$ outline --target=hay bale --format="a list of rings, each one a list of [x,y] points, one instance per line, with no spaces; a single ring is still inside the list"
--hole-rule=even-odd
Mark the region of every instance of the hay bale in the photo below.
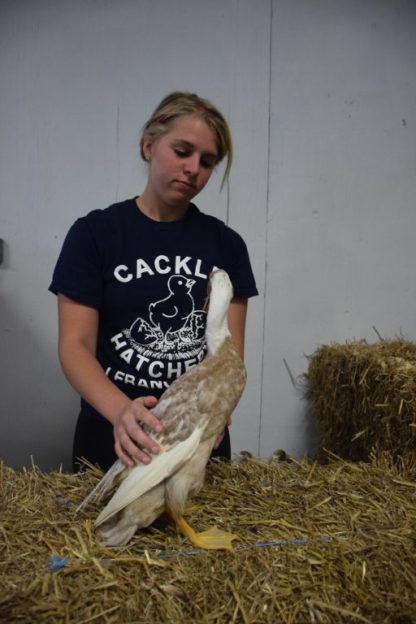
[[[346,459],[367,459],[373,449],[390,451],[394,456],[416,451],[416,344],[403,340],[395,340],[371,344],[361,341],[343,345],[335,344],[322,346],[311,357],[305,378],[307,390],[306,395],[310,402],[313,414],[319,424],[320,446],[318,456],[322,457],[324,448]]]
[[[41,473],[37,468],[20,473],[0,464],[0,621],[28,624],[147,623],[251,624],[360,623],[409,624],[416,621],[415,509],[416,460],[394,464],[387,454],[358,465],[335,459],[327,465],[294,460],[263,463],[251,457],[237,464],[211,463],[206,482],[201,494],[193,499],[186,518],[200,531],[214,524],[240,535],[234,553],[210,552],[194,549],[168,521],[139,532],[127,547],[105,548],[99,545],[92,525],[98,509],[93,507],[76,516],[75,509],[100,476],[90,471],[80,475]]]

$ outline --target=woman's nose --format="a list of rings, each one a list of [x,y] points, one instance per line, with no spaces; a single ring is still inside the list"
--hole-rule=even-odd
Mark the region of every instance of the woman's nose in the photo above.
[[[195,175],[198,173],[200,164],[199,160],[199,156],[196,154],[195,155],[189,156],[185,161],[185,169],[186,173],[193,175]]]

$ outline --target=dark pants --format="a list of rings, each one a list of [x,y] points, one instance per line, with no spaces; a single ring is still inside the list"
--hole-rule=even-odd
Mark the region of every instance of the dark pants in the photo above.
[[[91,463],[100,467],[103,471],[107,471],[116,460],[117,456],[114,449],[114,441],[113,426],[106,420],[100,420],[81,410],[77,423],[74,437],[73,452],[73,468],[74,472],[79,472],[82,467],[82,462],[80,465],[79,458],[83,457]],[[219,447],[212,452],[211,458],[215,457],[230,461],[231,457],[231,452],[230,437],[228,427],[226,427],[224,437]]]

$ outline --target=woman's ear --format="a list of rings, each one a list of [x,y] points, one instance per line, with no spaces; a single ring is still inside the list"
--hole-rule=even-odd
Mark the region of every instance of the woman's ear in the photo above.
[[[152,142],[151,138],[147,136],[147,137],[144,138],[142,147],[144,158],[148,163],[151,159],[152,146]]]

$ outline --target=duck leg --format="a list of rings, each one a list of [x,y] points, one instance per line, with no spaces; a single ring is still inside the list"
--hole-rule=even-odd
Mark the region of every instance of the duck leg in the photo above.
[[[177,514],[171,510],[168,510],[169,515],[171,516],[180,532],[191,541],[192,544],[197,547],[212,550],[233,550],[232,543],[232,539],[238,539],[237,535],[220,530],[215,526],[205,531],[198,533],[186,522],[182,515]]]

